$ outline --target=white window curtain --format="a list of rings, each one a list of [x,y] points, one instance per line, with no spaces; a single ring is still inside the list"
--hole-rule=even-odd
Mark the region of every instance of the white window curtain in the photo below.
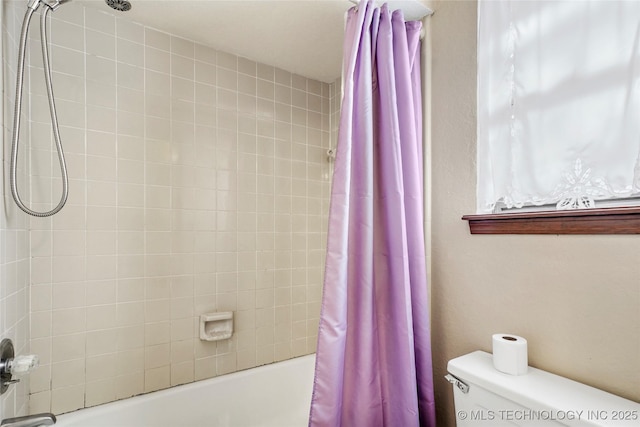
[[[633,197],[640,189],[640,1],[514,1],[480,0],[478,12],[478,213],[492,213],[497,205],[509,207],[556,204],[558,209],[585,208],[595,207],[596,200]]]

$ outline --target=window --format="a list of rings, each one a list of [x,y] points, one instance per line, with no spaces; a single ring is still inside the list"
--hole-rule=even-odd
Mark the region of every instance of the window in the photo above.
[[[547,211],[599,208],[614,203],[637,207],[640,194],[640,1],[501,1],[479,0],[478,20],[478,170],[477,213],[484,214],[508,211],[507,216],[522,210]],[[547,217],[572,217],[546,212]]]

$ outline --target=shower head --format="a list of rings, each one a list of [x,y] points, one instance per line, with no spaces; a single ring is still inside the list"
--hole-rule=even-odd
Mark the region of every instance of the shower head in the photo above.
[[[115,10],[120,11],[127,11],[131,9],[131,3],[127,0],[105,0],[105,3],[110,7]]]

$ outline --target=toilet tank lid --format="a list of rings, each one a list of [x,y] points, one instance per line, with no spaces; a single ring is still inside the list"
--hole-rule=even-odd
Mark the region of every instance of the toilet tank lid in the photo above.
[[[574,415],[582,411],[581,425],[590,425],[623,426],[640,425],[640,404],[592,387],[530,366],[526,375],[517,376],[509,375],[496,370],[493,366],[492,354],[481,351],[476,351],[449,361],[447,368],[450,373],[467,384],[471,391],[475,385],[512,401],[528,409],[540,411],[574,411]],[[574,424],[568,421],[568,425]]]

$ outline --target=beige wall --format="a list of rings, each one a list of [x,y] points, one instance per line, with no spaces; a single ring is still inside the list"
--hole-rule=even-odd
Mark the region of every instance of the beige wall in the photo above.
[[[51,24],[51,56],[58,113],[71,182],[68,205],[53,218],[37,219],[18,212],[8,194],[8,143],[5,137],[4,209],[0,224],[2,251],[0,297],[3,336],[12,336],[22,352],[29,350],[41,356],[41,367],[2,400],[2,417],[25,413],[30,384],[30,412],[52,411],[56,414],[301,355],[315,351],[321,292],[331,167],[325,156],[331,140],[331,105],[336,103],[336,85],[320,82],[191,42],[70,1],[55,12]],[[48,209],[59,197],[60,179],[51,137],[38,40],[38,18],[31,29],[30,88],[24,95],[31,98],[30,132],[24,132],[23,165],[31,164],[31,177],[24,166],[21,182],[27,201],[39,210]],[[198,315],[213,311],[235,311],[235,333],[232,339],[215,343],[198,340]],[[25,2],[4,1],[7,45],[14,46]],[[12,105],[15,59],[15,47],[4,53],[5,105]],[[26,149],[30,135],[32,150]]]
[[[491,351],[491,334],[498,332],[516,333],[529,339],[529,364],[640,402],[640,236],[472,236],[461,216],[475,211],[476,53],[476,1],[442,1],[434,3],[435,14],[430,20],[432,36],[432,174],[431,178],[432,200],[432,264],[433,346],[436,392],[439,426],[455,426],[451,386],[443,379],[448,360],[475,350]]]

